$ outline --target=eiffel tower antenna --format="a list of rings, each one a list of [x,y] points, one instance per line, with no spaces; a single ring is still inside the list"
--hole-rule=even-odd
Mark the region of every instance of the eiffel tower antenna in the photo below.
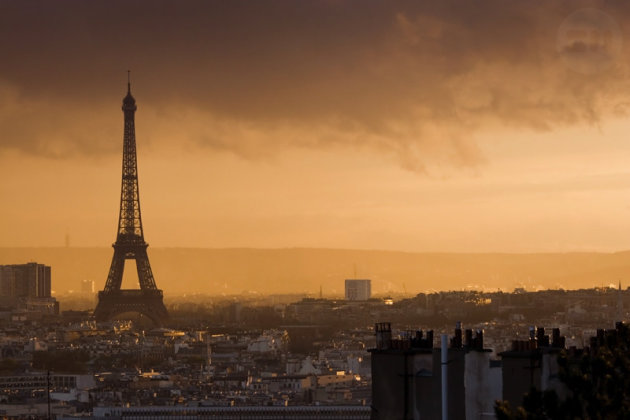
[[[123,100],[124,126],[122,180],[118,228],[116,241],[113,245],[114,253],[104,290],[99,292],[99,301],[95,309],[94,314],[97,321],[107,321],[124,312],[135,312],[148,317],[157,325],[161,325],[168,319],[168,314],[163,302],[163,291],[157,288],[150,265],[147,253],[148,244],[145,242],[140,207],[135,130],[135,120],[136,102],[130,92],[130,71],[128,71],[128,91]],[[130,259],[135,259],[140,289],[121,289],[125,262]]]

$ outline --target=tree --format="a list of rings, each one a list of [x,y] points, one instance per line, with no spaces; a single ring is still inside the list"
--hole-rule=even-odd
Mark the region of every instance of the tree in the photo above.
[[[86,364],[89,360],[89,356],[88,352],[63,350],[64,351],[37,351],[33,353],[33,357],[32,364],[33,368],[43,370],[50,370],[63,373],[86,373],[87,369]]]
[[[0,361],[0,374],[11,374],[20,373],[24,371],[24,363],[18,361],[13,359],[4,359]]]
[[[506,402],[497,402],[495,410],[498,420],[537,420],[550,419],[554,420],[579,419],[630,419],[630,329],[626,324],[618,323],[616,329],[607,331],[599,330],[598,335],[591,340],[591,346],[578,353],[569,353],[563,350],[558,357],[559,377],[568,392],[565,399],[561,400],[555,391],[543,391],[533,389],[524,396],[523,405],[514,409]]]

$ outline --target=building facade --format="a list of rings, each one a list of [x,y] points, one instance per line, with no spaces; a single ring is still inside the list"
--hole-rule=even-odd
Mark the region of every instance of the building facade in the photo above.
[[[94,280],[85,279],[81,281],[81,293],[88,294],[94,294],[95,292],[95,285]]]
[[[345,299],[351,301],[365,301],[371,298],[371,280],[367,279],[345,279]]]
[[[16,320],[59,313],[59,305],[55,298],[51,296],[51,267],[34,262],[24,264],[0,265],[0,308],[10,311],[12,319]]]
[[[33,262],[25,264],[0,265],[0,296],[14,298],[51,298],[51,267],[43,264],[39,264]]]
[[[441,347],[434,347],[433,331],[418,331],[413,335],[392,339],[391,324],[379,323],[375,326],[376,348],[369,350],[372,354],[372,420],[389,419],[417,420],[442,418],[442,398],[446,396],[445,404],[449,420],[470,420],[488,418],[495,418],[494,405],[497,400],[505,400],[515,407],[522,405],[523,396],[533,388],[540,391],[553,390],[562,400],[567,394],[566,389],[559,379],[558,353],[565,348],[565,339],[557,328],[553,329],[551,337],[545,334],[545,328],[531,327],[529,340],[513,340],[511,350],[502,352],[493,357],[492,350],[483,347],[483,330],[462,330],[459,322],[448,345],[445,372]],[[599,330],[593,346],[607,341],[605,330]],[[445,389],[442,388],[442,380],[446,377]],[[609,336],[616,337],[614,330]]]

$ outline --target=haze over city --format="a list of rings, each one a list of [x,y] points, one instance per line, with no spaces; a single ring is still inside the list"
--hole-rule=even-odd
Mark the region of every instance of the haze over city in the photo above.
[[[630,128],[630,3],[605,1],[327,0],[0,0],[0,417],[67,420],[178,419],[186,418],[327,420],[630,419],[630,144],[626,139]]]
[[[74,270],[72,276],[94,278],[99,289],[105,279],[118,217],[122,134],[121,99],[125,92],[128,68],[137,104],[136,127],[140,191],[149,254],[165,248],[310,248],[457,253],[617,252],[630,249],[630,157],[628,101],[628,4],[606,2],[484,2],[483,8],[473,2],[330,1],[314,2],[165,2],[118,1],[110,2],[0,2],[0,180],[4,205],[0,209],[0,263],[11,263],[15,254],[34,261],[49,247],[103,247],[100,275]],[[484,271],[472,280],[444,282],[442,287],[510,287],[521,284],[570,287],[569,272],[550,279],[531,279],[523,274],[508,274],[505,283],[494,281],[503,273]],[[580,286],[615,283],[627,270],[598,261]],[[154,259],[157,282],[165,290],[185,291],[174,275],[163,279],[161,272],[173,272]],[[328,274],[352,276],[351,258]],[[300,290],[317,290],[327,280],[309,281]],[[70,289],[75,279],[65,276],[56,283]],[[363,265],[364,276],[379,274],[381,269]],[[404,280],[383,277],[401,290]],[[71,272],[71,265],[56,266],[57,273]],[[411,292],[433,287],[407,284]],[[204,279],[203,266],[190,277]],[[261,280],[279,281],[267,273]]]

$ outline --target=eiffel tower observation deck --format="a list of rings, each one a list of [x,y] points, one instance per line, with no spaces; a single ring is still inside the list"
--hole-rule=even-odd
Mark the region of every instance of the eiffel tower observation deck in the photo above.
[[[124,131],[121,196],[117,238],[113,245],[114,253],[104,290],[100,291],[98,295],[98,303],[94,311],[94,315],[97,321],[107,321],[123,313],[134,312],[145,316],[152,320],[155,325],[160,326],[168,319],[168,313],[164,305],[162,290],[157,288],[150,265],[147,252],[148,244],[145,242],[140,208],[135,130],[135,112],[137,108],[135,99],[131,94],[130,82],[128,79],[128,91],[123,100],[122,109],[124,116]],[[135,260],[139,283],[139,289],[121,289],[124,269],[126,260]]]

